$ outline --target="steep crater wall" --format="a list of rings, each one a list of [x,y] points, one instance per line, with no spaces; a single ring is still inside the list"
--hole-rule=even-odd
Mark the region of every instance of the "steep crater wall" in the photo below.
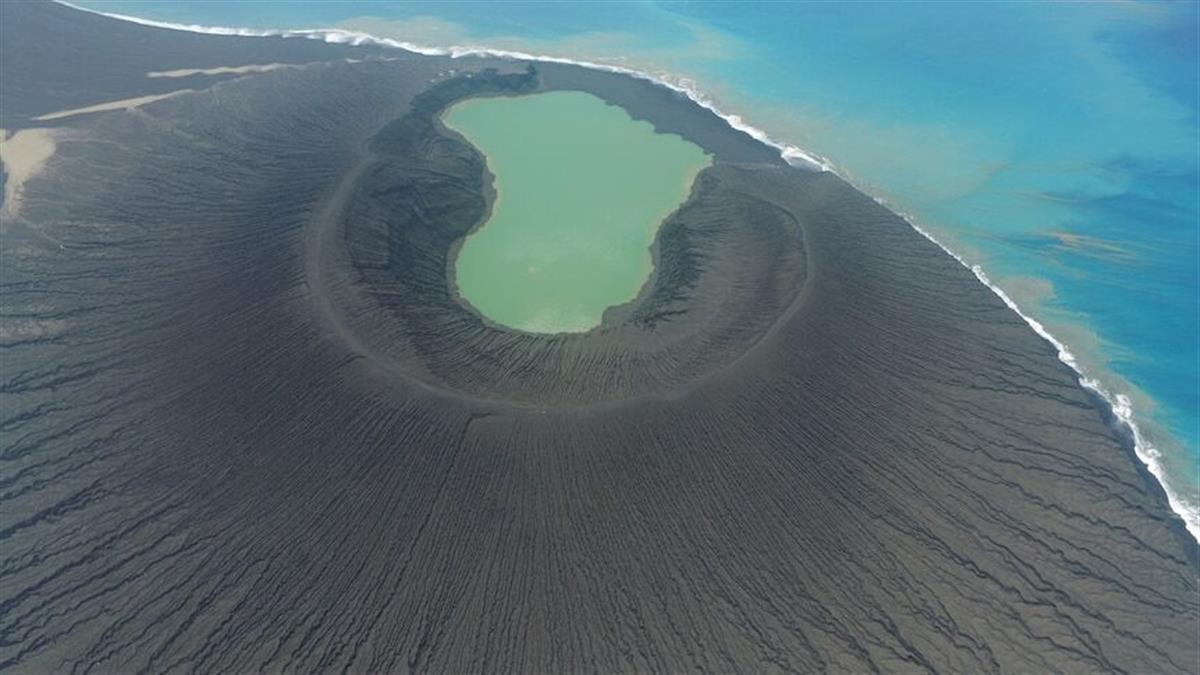
[[[495,195],[482,155],[462,137],[442,125],[437,118],[450,104],[471,96],[520,95],[542,90],[537,70],[516,72],[488,70],[441,81],[414,99],[410,111],[375,134],[337,223],[360,293],[357,300],[377,307],[378,313],[358,326],[360,338],[376,352],[396,361],[400,369],[431,384],[478,397],[539,406],[558,404],[578,405],[670,392],[734,361],[757,343],[796,298],[804,283],[806,271],[802,227],[789,211],[744,190],[728,178],[729,165],[721,162],[699,174],[689,199],[663,223],[654,246],[654,272],[637,299],[609,309],[599,327],[582,334],[532,334],[500,326],[479,315],[458,297],[449,268],[456,248],[473,228],[485,221]],[[751,171],[788,171],[772,165],[755,165]]]

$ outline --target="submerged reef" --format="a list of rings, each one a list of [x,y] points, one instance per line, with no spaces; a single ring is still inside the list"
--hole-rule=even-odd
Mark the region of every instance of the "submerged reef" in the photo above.
[[[683,96],[643,80],[561,64],[441,57],[292,39],[201,36],[124,23],[53,4],[0,4],[0,78],[4,91],[0,127],[51,127],[58,146],[40,174],[25,178],[20,208],[2,216],[0,377],[0,669],[17,672],[254,671],[429,672],[870,672],[1195,672],[1198,668],[1197,547],[1122,433],[1043,339],[966,269],[904,221],[833,174],[803,170]],[[495,196],[482,155],[437,119],[457,99],[560,90],[587,91],[712,154],[685,204],[659,228],[653,273],[642,293],[586,334],[536,335],[491,325],[457,299],[447,267],[463,236],[485,219]],[[134,109],[34,122],[34,116],[159,91],[145,72],[239,66],[238,50],[253,50],[254,63],[294,62],[298,67],[194,77],[187,92]],[[17,57],[16,51],[68,43],[73,59]]]

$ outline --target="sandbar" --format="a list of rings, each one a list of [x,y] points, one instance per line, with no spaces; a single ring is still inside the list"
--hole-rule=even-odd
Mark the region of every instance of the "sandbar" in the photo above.
[[[35,121],[50,121],[90,113],[136,108],[151,103],[169,98],[185,93],[191,93],[192,89],[183,89],[162,94],[150,95],[124,99],[77,108],[64,110],[46,114],[32,118]]]
[[[47,161],[53,154],[55,150],[54,130],[42,128],[17,130],[11,137],[7,131],[0,130],[0,159],[7,177],[4,186],[4,200],[3,211],[4,215],[15,215],[19,210],[24,183],[43,169]]]

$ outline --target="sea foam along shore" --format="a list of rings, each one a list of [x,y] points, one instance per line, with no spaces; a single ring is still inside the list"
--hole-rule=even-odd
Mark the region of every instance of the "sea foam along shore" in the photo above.
[[[1039,335],[1056,349],[1058,358],[1078,375],[1080,385],[1099,396],[1110,406],[1114,419],[1125,427],[1133,440],[1135,453],[1162,487],[1172,510],[1181,518],[1192,537],[1200,544],[1200,505],[1190,503],[1171,488],[1161,461],[1161,454],[1142,433],[1134,417],[1130,399],[1127,395],[1110,393],[1097,379],[1088,376],[1064,343],[1056,338],[1036,319],[1022,311],[1006,292],[992,282],[979,265],[972,265],[919,225],[914,217],[899,210],[864,189],[826,158],[774,139],[761,129],[745,123],[740,116],[721,111],[715,104],[693,81],[664,74],[656,75],[625,67],[573,59],[475,46],[432,47],[341,29],[264,30],[171,23],[94,10],[61,0],[55,1],[77,10],[152,27],[216,35],[255,37],[276,37],[313,39],[337,44],[386,46],[429,56],[447,56],[454,58],[475,56],[558,63],[622,74],[653,82],[682,94],[723,119],[732,127],[779,151],[782,158],[790,165],[834,173],[900,216],[918,232],[966,267]]]

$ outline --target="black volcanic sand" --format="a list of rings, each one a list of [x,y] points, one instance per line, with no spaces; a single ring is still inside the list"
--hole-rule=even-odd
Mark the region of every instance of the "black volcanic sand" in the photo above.
[[[893,214],[832,175],[789,168],[771,151],[680,96],[642,81],[565,66],[410,55],[296,40],[197,36],[127,24],[49,4],[0,4],[0,128],[64,108],[155,92],[144,71],[293,59],[327,63],[203,83],[205,89],[135,110],[75,117],[46,173],[27,182],[23,208],[0,227],[0,669],[15,672],[771,672],[775,671],[1200,672],[1197,548],[1109,419],[1042,339],[961,266]],[[480,154],[436,119],[452,100],[553,89],[585,89],[715,154],[684,206],[664,223],[655,246],[656,271],[641,295],[587,335],[537,336],[491,327],[454,299],[446,264],[456,242],[486,216],[494,193]]]

